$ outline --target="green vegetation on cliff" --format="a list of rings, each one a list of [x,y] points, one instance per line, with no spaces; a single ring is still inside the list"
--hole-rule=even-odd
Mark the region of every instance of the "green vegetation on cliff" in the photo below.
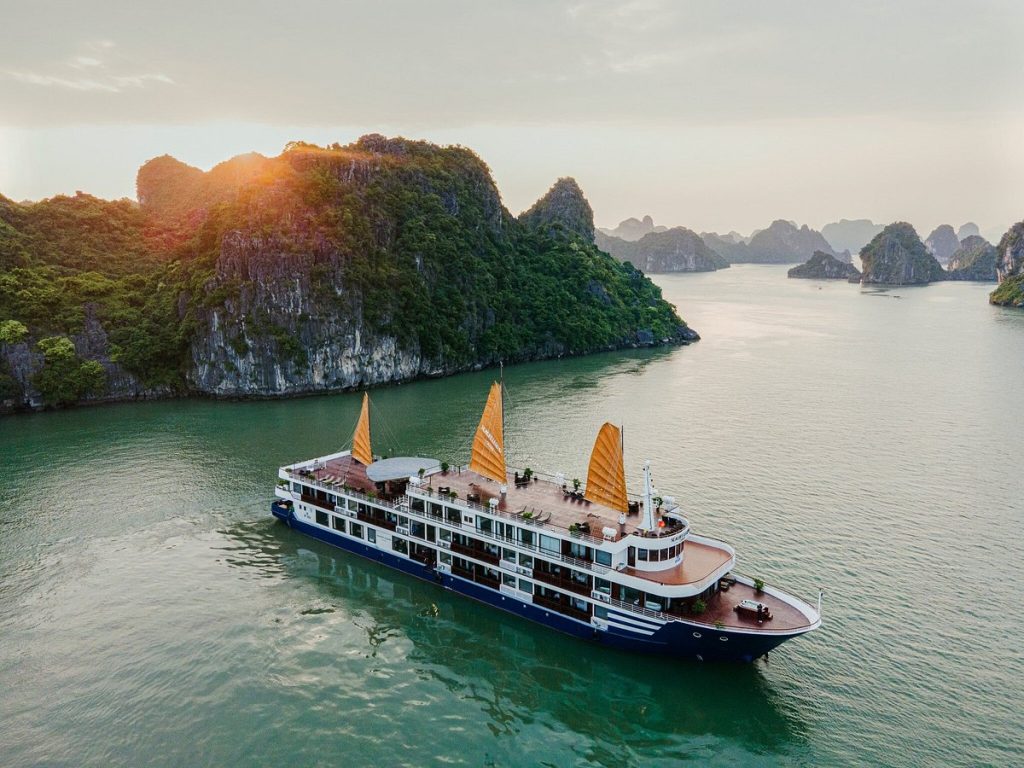
[[[866,284],[890,284],[895,285],[921,284],[944,280],[946,276],[945,270],[929,252],[911,224],[904,222],[897,222],[887,226],[860,251],[863,268],[862,282]]]
[[[591,209],[575,184],[562,179],[521,223],[505,211],[487,166],[468,149],[373,135],[345,147],[293,143],[276,159],[250,155],[228,161],[205,173],[165,156],[151,161],[138,172],[139,205],[79,195],[22,205],[0,198],[0,357],[25,387],[33,386],[47,403],[68,403],[87,395],[119,395],[107,387],[129,375],[147,389],[212,391],[218,394],[268,394],[344,386],[420,373],[445,373],[487,363],[578,353],[652,340],[696,338],[648,279],[593,246]],[[373,355],[399,355],[412,361],[387,374],[342,370],[338,350],[375,346]]]

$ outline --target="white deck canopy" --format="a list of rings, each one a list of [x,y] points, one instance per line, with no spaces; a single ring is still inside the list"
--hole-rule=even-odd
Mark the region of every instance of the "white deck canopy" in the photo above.
[[[440,469],[440,462],[434,458],[416,457],[394,457],[376,461],[366,467],[366,475],[372,482],[376,483],[409,478],[417,476],[421,468],[427,474]]]

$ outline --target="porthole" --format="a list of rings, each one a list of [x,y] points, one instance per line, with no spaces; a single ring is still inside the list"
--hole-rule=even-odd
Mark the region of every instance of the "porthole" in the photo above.
[[[720,635],[719,640],[723,642],[727,642],[729,638],[725,636],[721,636]]]
[[[694,638],[700,639],[702,636],[703,635],[699,632],[695,631],[692,633]]]

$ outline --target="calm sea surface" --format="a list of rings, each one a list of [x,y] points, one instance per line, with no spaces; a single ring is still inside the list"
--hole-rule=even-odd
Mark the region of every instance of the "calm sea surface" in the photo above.
[[[278,465],[340,448],[357,419],[358,394],[250,404],[187,401],[105,407],[0,419],[0,763],[4,766],[342,766],[813,765],[1020,765],[1024,752],[1024,313],[987,306],[987,285],[955,283],[877,293],[846,284],[787,280],[781,267],[740,266],[715,274],[660,277],[665,294],[705,339],[685,349],[620,353],[508,368],[508,450],[512,464],[583,476],[596,429],[608,419],[625,425],[627,470],[635,488],[642,460],[652,458],[659,490],[678,496],[697,531],[719,536],[737,546],[741,569],[811,599],[824,587],[824,627],[752,665],[705,665],[635,657],[577,642],[328,547],[272,522],[268,507]],[[376,449],[464,461],[492,371],[374,391]]]

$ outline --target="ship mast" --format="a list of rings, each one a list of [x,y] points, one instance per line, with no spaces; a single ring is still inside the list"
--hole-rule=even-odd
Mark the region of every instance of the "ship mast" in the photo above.
[[[642,530],[649,531],[654,530],[654,491],[651,478],[650,467],[650,460],[644,462],[643,471],[643,506],[642,519],[639,526]]]

